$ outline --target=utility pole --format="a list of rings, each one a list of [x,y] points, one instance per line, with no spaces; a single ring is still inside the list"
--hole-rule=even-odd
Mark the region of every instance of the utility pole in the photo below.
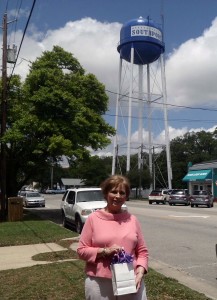
[[[5,13],[3,19],[3,23],[2,27],[3,33],[2,59],[2,87],[1,110],[1,131],[0,135],[1,139],[0,143],[1,145],[0,160],[0,192],[1,190],[0,199],[0,221],[5,221],[7,216],[7,193],[6,195],[7,187],[6,181],[7,176],[6,159],[6,144],[3,140],[6,131],[7,115],[7,88],[8,90],[7,81],[7,62],[8,58],[7,39],[7,24],[8,26],[7,17],[7,13]],[[14,47],[13,51],[16,51]],[[13,22],[14,21],[10,21],[9,23]],[[10,61],[11,63],[14,61]]]
[[[7,103],[7,14],[4,14],[3,23],[3,41],[2,68],[2,89],[1,110],[1,216],[0,220],[3,221],[7,220],[6,219],[7,211],[7,203],[6,198],[7,200],[6,191],[6,144],[2,140],[6,131],[6,125]]]
[[[51,182],[50,186],[51,184],[50,188],[52,191],[53,187],[53,179],[54,165],[52,161],[51,166]]]

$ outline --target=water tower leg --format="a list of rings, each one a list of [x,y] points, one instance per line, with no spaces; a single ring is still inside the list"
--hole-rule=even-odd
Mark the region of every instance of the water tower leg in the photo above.
[[[139,70],[139,79],[138,83],[139,83],[138,89],[139,93],[138,108],[139,112],[138,113],[139,122],[138,134],[138,143],[140,146],[138,149],[138,162],[139,180],[139,198],[143,197],[142,196],[142,177],[143,163],[142,159],[143,153],[143,65],[140,65],[138,66]]]
[[[138,90],[139,88],[139,94],[138,113],[139,124],[138,133],[138,143],[142,149],[143,139],[143,65],[140,65],[138,66],[139,70],[139,85]],[[141,149],[139,149],[138,152],[138,168],[140,171],[141,165]]]
[[[116,174],[115,173],[116,158],[117,148],[117,139],[118,131],[117,133],[118,127],[118,114],[120,98],[120,91],[122,71],[122,59],[120,58],[119,64],[119,68],[118,85],[118,91],[116,101],[116,105],[115,122],[115,127],[116,133],[113,139],[113,152],[112,169],[112,175]]]
[[[134,55],[134,47],[132,44],[131,49],[131,64],[130,81],[129,98],[129,103],[128,120],[128,130],[127,147],[127,164],[126,171],[128,172],[130,169],[130,165],[131,141],[131,136],[132,118],[132,100],[133,82],[133,73]]]
[[[148,117],[148,136],[149,154],[149,168],[150,174],[153,178],[153,174],[152,157],[152,128],[151,111],[151,102],[150,85],[150,67],[148,63],[147,65],[147,99]],[[151,184],[150,189],[154,188],[153,187],[153,184]]]
[[[163,54],[162,53],[160,58],[161,66],[161,76],[162,80],[163,98],[164,117],[165,131],[165,136],[166,150],[167,166],[168,184],[168,188],[171,189],[172,189],[172,172],[171,163],[170,144],[169,134],[168,123],[167,104],[166,82],[165,73],[165,67]]]

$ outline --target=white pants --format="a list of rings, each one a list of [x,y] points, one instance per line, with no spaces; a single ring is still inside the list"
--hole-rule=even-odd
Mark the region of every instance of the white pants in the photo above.
[[[113,291],[112,284],[112,280],[107,278],[102,278],[90,276],[87,276],[86,280],[85,281],[85,294],[86,300],[147,300],[146,295],[146,291],[144,283],[144,279],[143,281],[142,279],[141,286],[138,292],[134,294],[130,294],[119,296],[114,296]]]

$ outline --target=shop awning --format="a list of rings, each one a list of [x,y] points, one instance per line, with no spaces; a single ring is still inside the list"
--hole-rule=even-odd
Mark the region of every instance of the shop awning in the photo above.
[[[186,176],[181,180],[183,181],[187,181],[185,182],[192,181],[203,181],[208,179],[212,179],[212,170],[210,169],[206,170],[193,170],[188,172]]]

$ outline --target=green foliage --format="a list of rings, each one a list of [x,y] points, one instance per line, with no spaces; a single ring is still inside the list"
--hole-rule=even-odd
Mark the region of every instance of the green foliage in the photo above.
[[[192,161],[192,164],[200,163],[205,161],[216,160],[217,148],[216,129],[213,133],[204,131],[187,133],[183,136],[173,139],[170,144],[171,154],[171,158],[173,174],[172,186],[175,188],[186,188],[186,183],[181,180],[186,174],[188,170],[188,163]],[[166,153],[164,149],[159,155],[156,161],[156,178],[158,183],[160,187],[164,187],[160,178],[167,178]]]
[[[23,221],[11,222],[5,222],[1,224],[0,231],[1,240],[0,242],[0,246],[24,245],[41,243],[56,242],[64,238],[68,238],[72,237],[77,236],[77,234],[67,230],[62,227],[57,225],[52,222],[43,220],[25,220],[25,217]]]
[[[73,261],[55,263],[11,270],[1,271],[0,276],[0,287],[2,299],[27,299],[36,300],[40,299],[79,300],[85,300],[84,289],[85,274],[84,270],[85,266],[83,261],[79,260],[71,260]],[[210,298],[181,284],[177,281],[171,278],[166,277],[161,274],[156,272],[152,269],[149,269],[149,273],[145,278],[145,282],[148,300],[211,300]]]
[[[42,299],[50,299],[69,300],[73,299],[80,300],[85,300],[84,289],[84,282],[85,278],[84,269],[84,262],[77,260],[73,260],[68,262],[54,263],[43,265],[38,265],[31,267],[2,271],[0,274],[0,281],[1,299],[29,299],[33,300]]]
[[[166,277],[152,269],[148,269],[150,270],[145,278],[148,299],[152,300],[208,300],[212,300],[203,294],[197,292],[183,285],[182,285],[176,280],[172,278]]]
[[[138,165],[138,155],[132,155],[131,158],[131,168],[129,172],[127,173],[126,174],[129,179],[131,183],[131,187],[134,188],[138,187],[141,188],[145,189],[150,187],[151,181],[151,177],[148,166],[144,163],[146,160],[146,155],[144,152],[143,157],[143,163],[140,168],[139,170]]]
[[[108,99],[104,87],[93,74],[85,74],[85,71],[77,60],[72,54],[65,51],[60,46],[54,46],[53,51],[46,51],[32,63],[29,74],[23,84],[18,76],[14,76],[10,84],[8,106],[8,129],[3,139],[7,146],[7,195],[14,195],[20,187],[30,181],[35,181],[40,177],[40,173],[45,174],[45,169],[52,163],[57,166],[60,160],[63,155],[67,156],[70,162],[76,159],[83,159],[89,156],[89,149],[97,150],[106,147],[110,142],[110,136],[114,135],[114,129],[106,123],[102,116],[107,111]]]
[[[112,158],[110,157],[103,157],[101,158],[97,156],[91,156],[84,160],[76,161],[76,164],[73,165],[72,170],[71,177],[75,177],[77,173],[78,175],[79,173],[79,178],[85,179],[84,180],[85,185],[90,186],[99,186],[101,182],[111,175]]]

